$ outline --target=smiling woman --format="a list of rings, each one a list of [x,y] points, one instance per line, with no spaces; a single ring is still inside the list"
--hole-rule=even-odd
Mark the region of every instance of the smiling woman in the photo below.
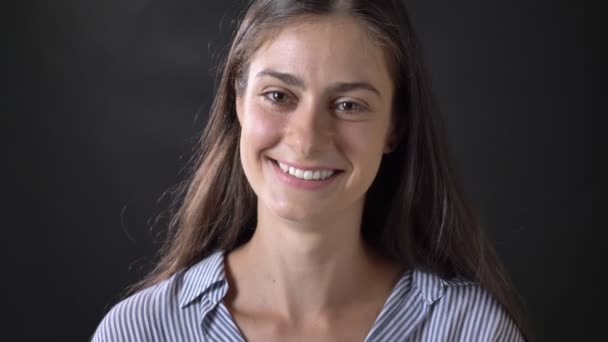
[[[252,2],[233,40],[201,146],[197,168],[184,194],[184,201],[173,220],[171,233],[156,271],[136,287],[132,295],[115,306],[100,323],[93,340],[150,340],[266,341],[272,340],[383,341],[408,340],[417,341],[519,341],[530,337],[506,275],[463,194],[450,165],[445,139],[404,3],[396,1],[311,1],[261,0]]]
[[[286,230],[294,226],[306,226],[318,233],[320,237],[332,230],[348,229],[358,233],[365,194],[376,175],[384,150],[388,150],[391,127],[391,109],[393,86],[382,49],[366,33],[365,28],[349,15],[331,15],[282,30],[258,50],[250,59],[247,72],[242,74],[237,91],[236,109],[241,127],[241,144],[240,155],[244,171],[258,199],[258,231],[268,228]],[[321,171],[330,176],[322,181],[311,179],[316,171],[320,178]],[[275,218],[284,219],[277,223]],[[343,223],[335,222],[338,217]],[[287,224],[285,228],[276,227]]]

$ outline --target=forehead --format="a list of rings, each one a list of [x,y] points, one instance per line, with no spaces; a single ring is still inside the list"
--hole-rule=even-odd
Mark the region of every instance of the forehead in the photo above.
[[[258,71],[269,68],[296,74],[312,82],[339,78],[340,81],[359,80],[375,81],[377,83],[391,82],[384,50],[371,36],[366,28],[354,18],[344,15],[334,15],[325,17],[314,17],[293,24],[289,24],[281,29],[264,42],[250,60],[250,74],[255,75]]]

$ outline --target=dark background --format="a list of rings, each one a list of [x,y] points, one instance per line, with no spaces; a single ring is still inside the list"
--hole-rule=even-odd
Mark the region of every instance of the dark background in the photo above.
[[[14,306],[10,322],[16,337],[35,337],[68,341],[87,340],[107,310],[119,299],[126,287],[142,277],[150,268],[167,219],[161,214],[169,203],[164,193],[188,175],[185,168],[206,119],[212,97],[217,62],[223,57],[235,14],[242,6],[237,2],[190,0],[56,0],[21,2],[16,11],[22,37],[11,41],[20,53],[15,67],[7,71],[13,77],[17,112],[26,122],[26,133],[9,132],[8,137],[27,149],[12,166],[18,176],[7,183],[18,190],[6,210],[19,237],[5,239],[7,265],[16,268],[5,283],[17,290],[5,293]],[[606,113],[601,99],[605,96],[599,47],[606,44],[600,28],[600,11],[590,3],[569,1],[483,0],[410,0],[410,14],[418,30],[447,126],[449,138],[469,195],[478,207],[496,245],[528,307],[533,327],[540,341],[584,340],[603,336],[605,267],[603,257],[606,224],[600,218],[600,177],[604,176],[599,160],[605,150],[600,139],[600,117]]]

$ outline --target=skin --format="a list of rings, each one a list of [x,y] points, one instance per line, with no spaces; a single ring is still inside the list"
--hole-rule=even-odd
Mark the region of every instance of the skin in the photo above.
[[[364,27],[351,17],[335,15],[286,27],[260,48],[250,60],[247,87],[237,98],[237,113],[241,128],[240,150],[243,169],[258,198],[258,225],[251,240],[226,256],[226,272],[230,287],[225,303],[242,332],[249,341],[296,340],[364,340],[403,269],[378,255],[361,239],[360,230],[365,193],[376,176],[382,156],[390,151],[392,135],[391,106],[394,89],[382,49],[370,38]],[[280,179],[272,165],[272,159],[310,167],[325,167],[341,170],[330,185],[315,190],[295,188]]]

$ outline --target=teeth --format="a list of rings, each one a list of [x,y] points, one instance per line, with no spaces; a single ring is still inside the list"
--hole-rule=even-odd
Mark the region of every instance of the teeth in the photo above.
[[[335,171],[331,170],[300,170],[277,161],[278,164],[282,171],[289,174],[301,179],[310,180],[320,180],[325,179],[333,175]]]

